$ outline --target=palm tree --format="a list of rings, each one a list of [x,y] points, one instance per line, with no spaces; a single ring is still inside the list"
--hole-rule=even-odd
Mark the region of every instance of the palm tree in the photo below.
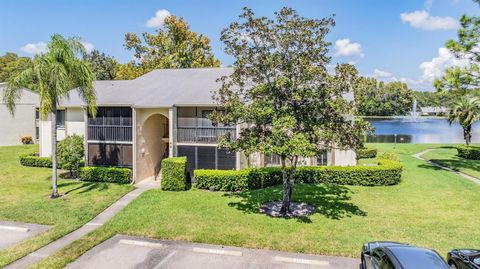
[[[56,130],[57,108],[59,101],[63,98],[68,97],[71,90],[75,89],[84,100],[87,105],[88,112],[95,116],[96,112],[96,96],[93,84],[95,77],[87,62],[82,59],[86,53],[80,39],[76,38],[66,38],[54,33],[47,47],[49,51],[34,58],[32,67],[27,69],[15,76],[11,78],[6,87],[3,98],[13,116],[15,109],[15,102],[20,98],[23,88],[27,88],[38,93],[40,98],[40,105],[39,110],[41,114],[42,118],[46,118],[50,113],[51,117],[52,163],[52,192],[51,197],[55,198],[59,196],[57,188],[57,134]]]
[[[472,126],[480,117],[480,99],[476,97],[468,96],[462,96],[458,101],[454,103],[448,115],[448,121],[450,125],[454,122],[458,122],[462,126],[463,130],[463,135],[467,146],[471,143],[472,133]]]

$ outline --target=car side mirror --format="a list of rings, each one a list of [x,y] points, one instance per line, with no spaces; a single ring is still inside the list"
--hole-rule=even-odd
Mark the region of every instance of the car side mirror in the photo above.
[[[370,256],[371,255],[371,251],[369,250],[365,250],[364,253],[364,255],[366,255]]]

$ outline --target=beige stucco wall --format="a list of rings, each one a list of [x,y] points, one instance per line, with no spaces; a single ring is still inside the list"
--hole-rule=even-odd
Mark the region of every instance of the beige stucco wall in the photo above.
[[[16,105],[14,114],[12,117],[5,104],[0,104],[0,146],[13,145],[21,144],[20,136],[28,135],[35,139],[35,105],[23,104]]]
[[[61,128],[57,129],[57,141],[61,141],[67,136],[75,134],[85,136],[85,132],[84,111],[82,108],[67,108],[65,113],[65,128]],[[46,157],[51,156],[52,145],[51,142],[51,122],[50,117],[45,118],[47,119],[40,120],[40,133],[39,138],[40,148],[39,150],[40,156]]]
[[[168,144],[162,137],[164,133],[164,127],[168,122],[169,110],[160,108],[151,109],[147,108],[141,109],[137,108],[135,113],[136,121],[135,128],[136,132],[135,139],[135,148],[134,152],[135,156],[135,181],[140,181],[152,177],[156,178],[160,170],[161,161],[168,146]]]
[[[343,166],[352,166],[357,164],[356,155],[356,154],[354,150],[344,150],[336,149],[331,152],[332,156],[333,163],[330,165]]]

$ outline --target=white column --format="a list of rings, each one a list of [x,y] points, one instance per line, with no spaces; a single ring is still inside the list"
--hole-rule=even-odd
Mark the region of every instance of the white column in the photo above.
[[[132,147],[133,151],[132,154],[133,154],[132,168],[133,182],[136,182],[137,176],[136,174],[137,170],[137,116],[136,109],[132,107],[132,141],[133,139]]]
[[[169,126],[169,157],[173,157],[176,156],[176,140],[177,132],[176,134],[177,124],[177,109],[174,105],[174,107],[169,108],[168,116]]]

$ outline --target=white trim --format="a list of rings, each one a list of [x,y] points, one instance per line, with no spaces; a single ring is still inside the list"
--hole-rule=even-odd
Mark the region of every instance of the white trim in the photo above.
[[[177,142],[176,145],[179,146],[203,146],[214,147],[218,147],[218,144],[213,144],[197,143],[181,143]]]
[[[136,173],[137,171],[137,145],[137,113],[136,108],[132,107],[131,106],[132,112],[132,161],[132,175],[133,173],[132,179],[133,183],[135,183],[137,179]]]
[[[113,141],[107,140],[109,141],[105,140],[87,140],[87,143],[91,143],[108,144],[134,144],[134,142],[132,141]]]

